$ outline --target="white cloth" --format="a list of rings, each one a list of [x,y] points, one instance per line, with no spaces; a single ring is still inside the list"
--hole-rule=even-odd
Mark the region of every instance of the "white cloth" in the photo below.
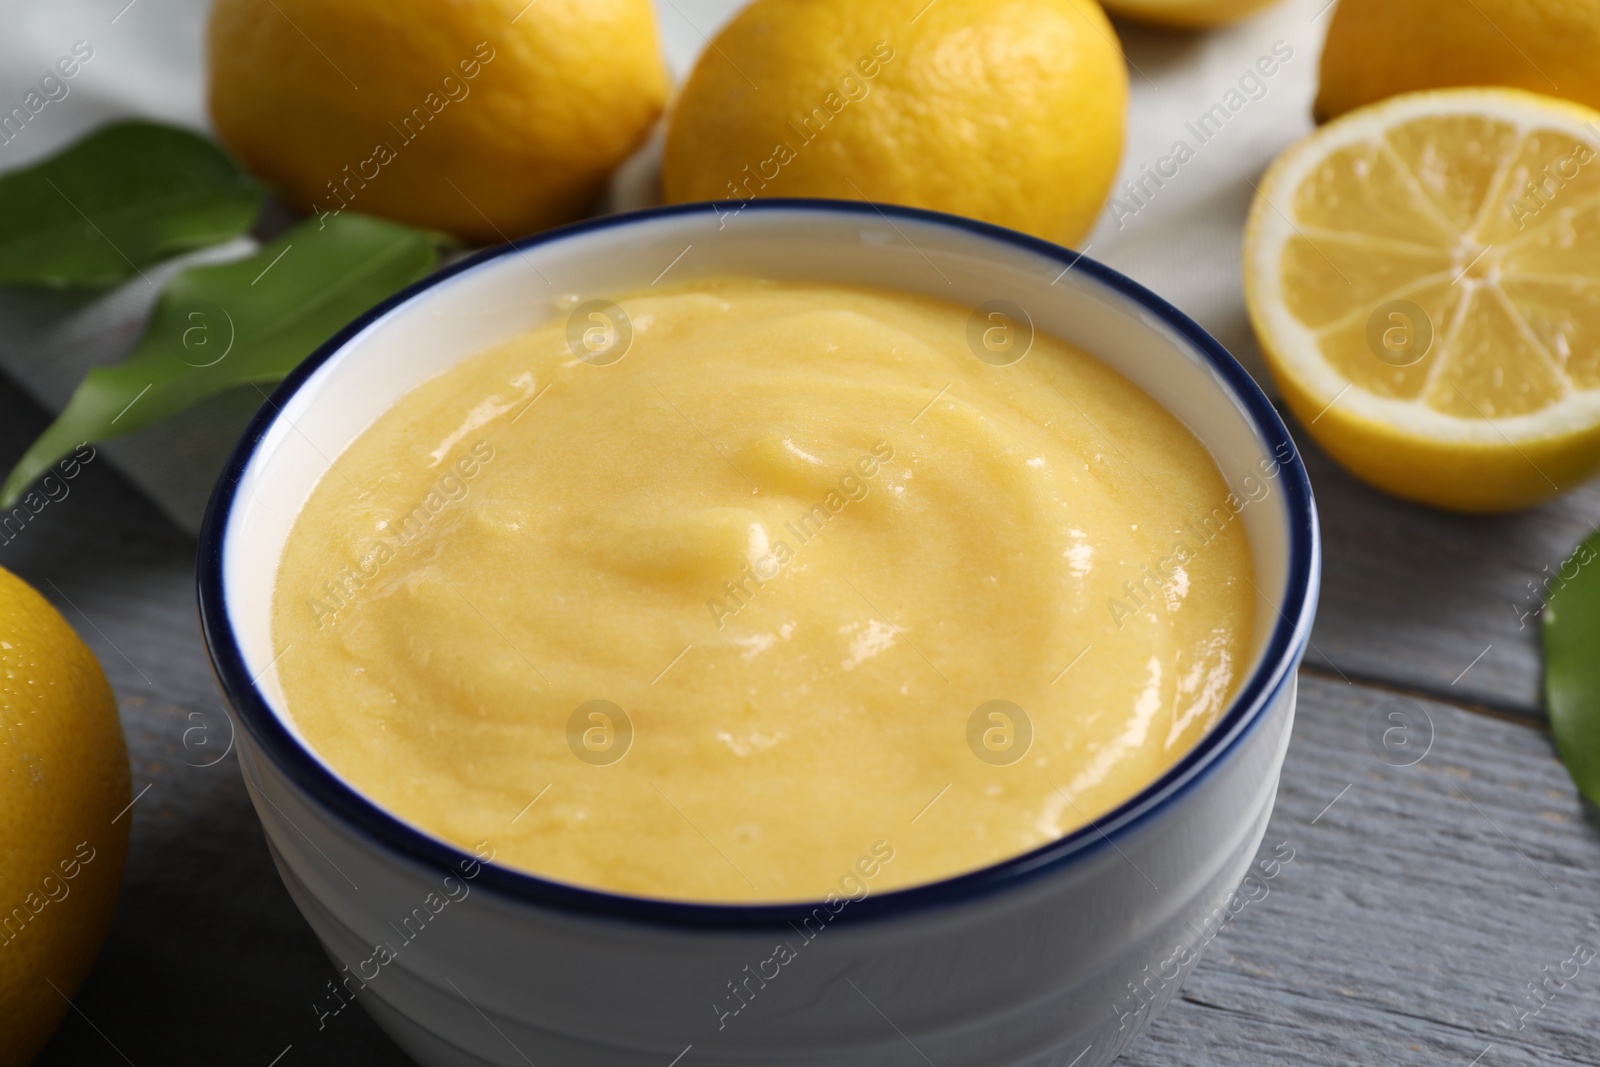
[[[1241,229],[1260,174],[1275,155],[1311,129],[1310,112],[1323,36],[1331,15],[1324,0],[1285,0],[1243,23],[1200,34],[1166,32],[1126,23],[1118,25],[1130,66],[1131,96],[1128,138],[1115,196],[1082,250],[1153,289],[1199,321],[1268,385],[1244,309],[1240,273]],[[39,159],[112,118],[141,116],[205,130],[203,29],[208,3],[200,0],[0,0],[0,113],[14,108],[75,42],[86,41],[95,50],[60,100],[51,101],[0,150],[0,171]],[[87,367],[120,359],[137,338],[157,289],[140,280],[112,293],[89,297],[12,288],[0,292],[0,367],[49,410],[60,410]],[[196,531],[216,473],[260,398],[247,391],[218,398],[183,416],[109,444],[103,451],[184,529]],[[741,0],[656,0],[669,65],[679,80]],[[639,207],[651,198],[653,146],[619,173],[611,200],[615,207]],[[252,246],[241,240],[202,257],[242,255]],[[175,265],[148,273],[158,283]],[[1123,181],[1144,185],[1130,194]]]

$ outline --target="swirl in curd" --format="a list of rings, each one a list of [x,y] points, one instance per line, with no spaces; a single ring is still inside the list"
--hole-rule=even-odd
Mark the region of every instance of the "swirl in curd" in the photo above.
[[[417,828],[541,877],[628,894],[705,902],[816,900],[858,883],[879,892],[963,873],[1033,849],[1098,818],[1154,781],[1218,721],[1251,657],[1254,619],[1251,554],[1237,505],[1211,455],[1175,417],[1103,363],[1041,332],[1016,363],[981,357],[989,326],[956,304],[872,290],[727,278],[624,296],[570,325],[568,305],[544,325],[413,388],[339,456],[299,514],[278,567],[273,613],[278,675],[289,715],[309,745],[360,793]]]

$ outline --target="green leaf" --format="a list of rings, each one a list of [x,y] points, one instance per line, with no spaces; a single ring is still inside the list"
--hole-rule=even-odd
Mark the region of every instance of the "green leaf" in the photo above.
[[[0,176],[0,283],[27,283],[58,287],[114,285],[137,275],[142,267],[172,255],[219,243],[247,231],[258,215],[263,189],[212,142],[188,131],[147,122],[126,122],[105,127],[40,164]]]
[[[279,381],[341,327],[374,304],[433,270],[443,239],[440,235],[348,213],[304,222],[247,259],[221,265],[190,267],[176,274],[157,303],[143,337],[123,362],[89,371],[62,413],[31,446],[0,488],[0,509],[11,508],[31,483],[80,444],[124,435],[152,424],[213,395],[241,385],[264,385]]]
[[[1557,572],[1558,584],[1543,614],[1543,639],[1545,654],[1545,693],[1550,722],[1559,753],[1580,791],[1591,801],[1600,805],[1600,532],[1581,544]]]

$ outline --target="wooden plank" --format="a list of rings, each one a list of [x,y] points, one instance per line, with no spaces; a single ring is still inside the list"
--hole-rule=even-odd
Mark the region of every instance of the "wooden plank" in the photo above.
[[[1578,940],[1600,946],[1600,843],[1542,732],[1520,723],[1423,701],[1436,729],[1432,751],[1414,768],[1393,768],[1378,760],[1368,740],[1368,718],[1398,694],[1318,672],[1304,676],[1301,712],[1267,843],[1289,841],[1297,857],[1216,941],[1177,1002],[1125,1056],[1129,1064],[1398,1062],[1466,1065],[1492,1044],[1482,1063],[1596,1064],[1589,1032],[1600,1015],[1600,963],[1588,965],[1521,1032],[1515,1029],[1528,984],[1569,959]],[[191,544],[107,466],[97,462],[0,553],[0,561],[47,591],[86,636],[118,690],[133,756],[135,788],[153,787],[133,809],[134,845],[116,925],[79,1005],[87,1018],[72,1015],[39,1064],[123,1063],[107,1038],[136,1064],[268,1063],[292,1044],[284,1063],[405,1063],[364,1013],[345,1011],[319,1032],[310,1006],[330,968],[275,876],[231,756],[206,767],[228,735],[194,624]],[[1345,483],[1312,458],[1330,531],[1330,578],[1354,572],[1367,591],[1333,582],[1317,641],[1346,672],[1394,670],[1405,682],[1450,690],[1449,680],[1379,651],[1413,642],[1416,662],[1443,663],[1473,631],[1429,642],[1447,616],[1486,611],[1505,586],[1482,576],[1496,558],[1484,545],[1498,536],[1503,559],[1561,542],[1587,520],[1562,506],[1511,519],[1462,519],[1421,512]],[[14,455],[43,424],[43,414],[0,389],[0,455]],[[1490,692],[1514,693],[1518,674],[1487,656],[1455,688],[1481,698],[1465,684],[1482,670]],[[1377,596],[1378,619],[1339,609]],[[1414,579],[1435,555],[1442,560],[1405,589],[1389,589],[1409,568]]]
[[[1454,701],[1479,703],[1503,710],[1541,716],[1538,616],[1565,558],[1600,522],[1600,486],[1591,484],[1540,508],[1514,515],[1474,516],[1450,514],[1397,500],[1359,483],[1334,464],[1296,424],[1293,428],[1315,486],[1325,544],[1322,598],[1308,660],[1352,677],[1416,688]]]
[[[1600,957],[1584,966],[1566,965],[1579,943],[1600,953],[1600,846],[1594,810],[1586,809],[1552,753],[1547,734],[1516,722],[1430,702],[1411,703],[1432,719],[1432,750],[1414,767],[1394,767],[1379,759],[1368,739],[1368,720],[1400,697],[1393,693],[1303,673],[1301,708],[1267,842],[1290,842],[1296,857],[1219,937],[1170,1009],[1123,1059],[1130,1065],[1249,1063],[1319,1066],[1352,1063],[1457,1065],[1551,1064],[1600,1064]],[[1536,1016],[1520,1017],[1538,1006],[1526,987],[1564,968],[1578,971]]]
[[[1121,1062],[1143,1065],[1235,1063],[1597,1064],[1600,962],[1589,964],[1519,1030],[1528,984],[1569,959],[1578,940],[1600,949],[1597,814],[1581,805],[1538,729],[1421,700],[1434,725],[1434,747],[1418,766],[1392,768],[1374,755],[1366,724],[1403,687],[1527,716],[1538,715],[1537,583],[1600,519],[1600,490],[1591,487],[1528,514],[1490,518],[1451,516],[1398,502],[1357,484],[1310,444],[1304,449],[1321,504],[1327,551],[1323,602],[1310,659],[1328,673],[1305,677],[1302,710],[1267,844],[1288,840],[1297,856],[1219,937],[1177,1001]],[[133,810],[134,847],[115,928],[79,1005],[39,1064],[326,1063],[407,1063],[361,1011],[344,1011],[319,1032],[310,1007],[330,969],[274,873],[232,757],[207,765],[228,736],[193,620],[192,544],[100,459],[0,553],[0,561],[41,587],[88,639],[116,686],[133,755],[135,790],[151,786]],[[44,414],[0,381],[0,461],[10,463],[45,424]],[[1231,291],[1192,308],[1259,373],[1247,322]],[[1122,27],[1142,69],[1161,78],[1195,46],[1188,39]],[[1235,180],[1212,198],[1230,217],[1242,218],[1251,192]],[[1267,17],[1310,24],[1287,3]],[[1313,63],[1314,46],[1295,38],[1300,64]],[[1138,222],[1167,242],[1158,213]],[[1266,145],[1233,147],[1265,161]],[[1270,99],[1294,102],[1287,84]],[[1278,30],[1259,21],[1263,41]]]

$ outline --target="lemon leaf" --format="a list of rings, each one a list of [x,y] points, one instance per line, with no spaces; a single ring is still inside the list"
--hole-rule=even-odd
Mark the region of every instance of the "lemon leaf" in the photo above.
[[[191,132],[148,122],[126,122],[104,127],[44,162],[0,176],[0,270],[0,282],[35,284],[59,288],[109,286],[136,276],[144,266],[179,253],[216,244],[247,231],[259,212],[263,188],[213,143]]]
[[[1591,801],[1600,805],[1600,565],[1600,532],[1579,545],[1556,573],[1560,583],[1550,598],[1541,620],[1545,658],[1545,695],[1552,732],[1561,757],[1580,791]]]
[[[175,274],[156,305],[143,336],[124,362],[90,370],[63,411],[26,452],[0,488],[0,509],[11,508],[35,479],[81,443],[111,439],[150,425],[207,398],[238,386],[265,386],[280,380],[354,316],[433,270],[443,239],[439,234],[349,213],[306,221],[246,259],[220,265],[190,267]]]

